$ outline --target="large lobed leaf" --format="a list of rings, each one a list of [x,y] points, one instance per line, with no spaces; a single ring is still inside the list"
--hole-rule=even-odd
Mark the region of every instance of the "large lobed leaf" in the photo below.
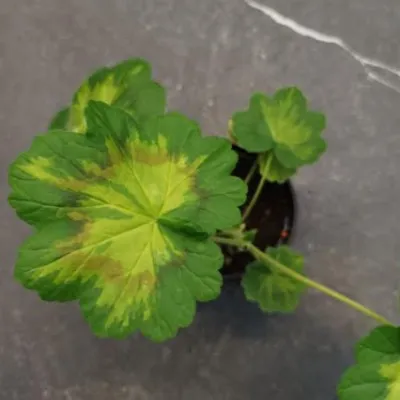
[[[269,181],[283,182],[293,175],[299,166],[314,163],[326,149],[326,144],[321,134],[325,127],[325,118],[323,114],[307,110],[307,101],[299,89],[294,87],[289,87],[277,91],[272,98],[260,93],[256,93],[251,97],[248,110],[235,113],[232,118],[230,128],[232,136],[239,146],[250,152],[260,153],[259,157],[260,173]]]
[[[275,269],[273,265],[267,265],[260,261],[254,261],[247,266],[242,282],[246,298],[250,301],[257,302],[261,310],[265,312],[278,312],[287,313],[292,312],[297,308],[301,295],[306,288],[303,284],[281,273]],[[273,259],[277,261],[289,268],[298,273],[303,274],[304,264],[304,260],[302,256],[287,246],[284,245],[277,248],[268,248],[265,253]]]
[[[78,133],[82,133],[86,132],[86,128],[85,109],[90,100],[99,101],[122,108],[135,117],[138,122],[153,116],[161,115],[165,112],[166,100],[165,89],[151,79],[151,68],[148,62],[141,59],[130,59],[117,64],[112,67],[104,67],[96,71],[82,84],[73,97],[72,104],[58,112],[53,118],[50,124],[50,129],[62,129]]]
[[[85,317],[95,332],[100,336],[123,337],[138,329],[153,340],[161,340],[174,336],[178,328],[188,326],[194,317],[196,300],[205,301],[215,298],[220,291],[221,277],[219,272],[223,259],[220,249],[209,237],[217,231],[237,225],[241,218],[238,206],[245,201],[246,189],[244,182],[229,175],[238,159],[229,142],[221,138],[202,137],[198,125],[178,114],[167,114],[153,119],[139,128],[134,119],[123,110],[98,102],[89,101],[85,116],[88,129],[86,135],[74,135],[69,132],[57,131],[36,138],[29,150],[21,155],[11,166],[9,179],[12,190],[9,200],[21,218],[36,228],[36,233],[21,246],[14,275],[26,287],[37,291],[44,300],[78,300]]]
[[[369,335],[361,340],[358,345],[356,353],[357,364],[348,369],[344,374],[338,387],[339,400],[400,400],[400,327],[386,326],[380,326],[371,331]]]

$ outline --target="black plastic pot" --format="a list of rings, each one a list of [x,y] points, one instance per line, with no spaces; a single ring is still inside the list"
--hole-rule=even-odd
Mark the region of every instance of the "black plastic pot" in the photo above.
[[[276,246],[288,243],[292,235],[295,222],[296,207],[294,190],[290,182],[288,181],[282,184],[266,182],[257,203],[251,213],[246,222],[246,229],[258,229],[254,244],[261,249],[266,249],[267,247]],[[221,246],[225,257],[224,267],[221,270],[224,280],[228,282],[239,282],[245,270],[247,264],[254,260],[252,256],[246,252],[240,252],[228,246]],[[257,157],[256,154],[249,153],[235,146],[233,146],[239,155],[239,160],[233,174],[243,179],[246,177]],[[242,211],[245,209],[257,187],[260,177],[257,171],[249,183],[248,194],[246,203],[242,207]]]

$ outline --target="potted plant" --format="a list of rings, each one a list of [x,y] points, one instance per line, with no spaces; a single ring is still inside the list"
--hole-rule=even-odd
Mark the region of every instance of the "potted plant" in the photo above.
[[[9,169],[10,203],[20,217],[34,228],[34,232],[20,247],[14,277],[27,288],[34,290],[46,301],[78,301],[85,318],[97,336],[123,338],[138,330],[153,341],[162,341],[175,336],[180,328],[187,327],[193,320],[197,302],[211,301],[218,296],[225,278],[240,278],[247,299],[258,304],[264,312],[294,312],[306,287],[312,287],[375,319],[380,324],[357,346],[357,363],[345,373],[338,387],[340,400],[400,400],[400,329],[375,312],[306,276],[303,257],[285,244],[293,226],[294,213],[293,194],[289,180],[301,166],[316,162],[327,147],[321,135],[326,125],[323,114],[309,110],[305,98],[298,88],[281,88],[272,97],[257,92],[251,97],[248,109],[233,114],[229,126],[229,138],[203,136],[197,123],[176,112],[166,112],[165,90],[152,79],[149,63],[136,58],[95,72],[77,90],[70,105],[59,112],[51,122],[48,132],[35,138],[30,149],[18,156]]]

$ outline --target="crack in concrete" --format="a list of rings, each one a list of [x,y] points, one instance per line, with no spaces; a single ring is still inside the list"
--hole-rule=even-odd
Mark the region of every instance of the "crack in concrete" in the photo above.
[[[283,15],[274,9],[266,5],[257,2],[253,0],[245,0],[245,3],[250,7],[261,12],[272,20],[277,24],[286,27],[299,35],[305,37],[327,44],[333,44],[341,48],[355,60],[361,64],[369,81],[374,81],[391,89],[400,94],[400,86],[392,83],[383,77],[372,69],[384,71],[393,75],[400,81],[400,69],[388,65],[378,60],[366,57],[356,51],[343,40],[339,37],[320,32],[300,24],[294,20],[288,17]]]

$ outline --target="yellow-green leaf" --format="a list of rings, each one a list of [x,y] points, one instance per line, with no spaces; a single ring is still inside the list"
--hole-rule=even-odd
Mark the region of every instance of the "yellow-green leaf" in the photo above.
[[[374,329],[364,338],[360,341],[357,347],[356,364],[348,369],[343,376],[338,387],[339,400],[400,400],[400,327],[386,326],[381,326]]]
[[[88,79],[84,81],[73,97],[72,104],[68,107],[63,109],[54,116],[50,124],[50,129],[62,129],[79,133],[85,133],[87,128],[85,116],[85,109],[90,100],[103,102],[107,104],[119,107],[130,113],[139,122],[147,118],[163,114],[165,110],[166,97],[164,89],[157,83],[151,79],[151,67],[146,61],[139,59],[132,59],[120,63],[112,67],[104,67],[91,74]]]
[[[267,180],[281,182],[287,179],[296,172],[297,168],[304,165],[314,163],[326,149],[326,144],[321,134],[325,127],[325,118],[323,114],[307,110],[307,102],[300,90],[294,87],[279,89],[272,98],[260,93],[256,93],[251,97],[249,107],[246,111],[237,112],[233,115],[230,127],[231,135],[239,146],[250,152],[260,153],[260,172]]]
[[[9,200],[21,218],[36,227],[36,232],[21,246],[15,271],[16,278],[28,288],[36,290],[44,300],[78,300],[85,317],[95,332],[101,336],[124,337],[137,329],[154,340],[161,340],[174,336],[179,328],[189,325],[194,315],[196,301],[206,301],[218,296],[221,284],[222,253],[210,238],[218,229],[231,228],[240,222],[239,206],[245,200],[246,188],[242,181],[229,175],[236,164],[236,156],[227,140],[214,137],[202,137],[197,124],[178,114],[165,114],[140,127],[128,113],[100,102],[90,101],[86,111],[87,135],[73,135],[69,132],[59,131],[36,138],[31,148],[14,162],[10,169],[11,194]]]

